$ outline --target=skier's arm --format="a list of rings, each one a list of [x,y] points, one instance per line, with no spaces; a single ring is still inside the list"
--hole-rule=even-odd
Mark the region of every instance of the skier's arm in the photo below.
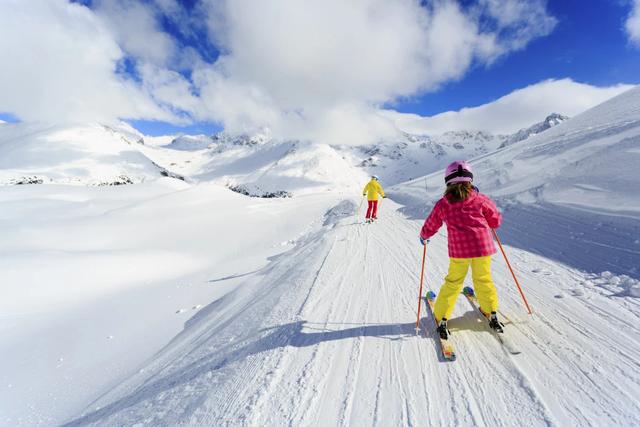
[[[500,225],[502,221],[502,216],[495,204],[490,198],[486,198],[485,202],[483,205],[483,214],[490,228],[497,229]]]
[[[438,202],[426,220],[421,230],[420,237],[425,240],[431,238],[439,229],[442,226],[443,222],[442,210],[440,202]]]
[[[378,192],[384,199],[385,195],[384,191],[380,184],[379,183],[378,186]]]
[[[363,192],[363,196],[365,196],[367,193],[369,185],[369,183],[367,183],[364,188],[362,192]]]

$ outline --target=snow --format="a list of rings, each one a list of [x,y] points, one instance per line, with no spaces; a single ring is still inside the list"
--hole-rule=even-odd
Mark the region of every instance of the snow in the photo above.
[[[640,155],[640,89],[634,89],[598,107],[519,142],[500,148],[504,138],[461,131],[437,138],[409,135],[405,141],[386,141],[374,147],[341,147],[297,141],[275,141],[266,136],[216,136],[206,145],[186,139],[172,147],[175,138],[150,139],[125,126],[94,125],[45,128],[33,125],[3,125],[0,133],[0,175],[6,185],[23,176],[40,176],[47,185],[0,186],[0,355],[0,425],[522,425],[640,425],[640,237],[638,178],[632,173]],[[423,219],[443,190],[441,169],[450,159],[472,155],[479,188],[496,200],[506,216],[499,234],[535,314],[528,316],[501,254],[494,255],[493,270],[508,338],[522,353],[514,356],[503,348],[464,298],[459,298],[449,324],[458,360],[443,362],[426,306],[422,308],[420,335],[415,330],[422,247],[416,238]],[[449,265],[444,228],[428,245],[425,287],[437,292]],[[380,175],[389,197],[381,202],[378,223],[363,225],[361,189],[373,170]],[[256,197],[277,190],[291,193],[287,198],[246,197],[228,189],[240,185]],[[136,184],[114,187],[94,185],[124,173]],[[162,175],[162,170],[186,177],[184,181]]]
[[[0,184],[11,184],[31,179],[45,183],[107,185],[142,182],[160,177],[162,170],[139,151],[137,147],[143,140],[142,136],[123,124],[117,127],[95,124],[71,127],[20,123],[3,125],[0,129]]]
[[[308,199],[288,199],[268,200],[247,198],[215,185],[192,186],[166,177],[158,182],[122,187],[17,186],[5,188],[0,194],[2,209],[0,256],[0,281],[3,285],[0,307],[3,319],[0,352],[4,355],[0,377],[0,411],[3,423],[11,425],[57,424],[78,411],[116,383],[141,368],[142,364],[180,331],[186,321],[205,306],[235,288],[238,278],[260,274],[268,259],[288,250],[313,222],[323,222],[323,216],[314,217],[314,213],[333,203],[335,196],[321,195]]]
[[[581,269],[595,273],[610,270],[618,274],[639,275],[640,248],[634,241],[640,233],[638,218],[640,210],[640,189],[637,176],[632,172],[640,160],[640,88],[635,88],[523,142],[477,158],[471,163],[477,172],[475,183],[482,191],[497,199],[499,206],[506,212],[503,232],[512,245],[542,254]],[[439,172],[396,187],[389,193],[408,206],[404,211],[415,217],[426,215],[430,203],[440,197],[442,174]],[[426,194],[426,203],[422,198]]]
[[[419,337],[414,332],[421,249],[414,241],[419,221],[407,221],[392,202],[385,202],[379,223],[368,225],[354,224],[352,217],[345,217],[335,226],[314,233],[266,269],[261,276],[247,279],[236,291],[211,304],[206,317],[198,317],[145,368],[98,401],[69,425],[128,425],[144,420],[146,424],[228,425],[423,425],[518,425],[524,417],[530,425],[637,425],[640,385],[636,374],[640,352],[637,328],[638,304],[622,305],[600,286],[601,280],[521,250],[509,250],[536,314],[532,319],[527,318],[515,287],[505,280],[508,274],[505,264],[496,256],[494,271],[500,281],[501,311],[508,314],[507,328],[523,354],[510,356],[489,333],[470,305],[460,297],[450,325],[458,355],[456,363],[442,362],[425,310]],[[429,248],[426,279],[427,288],[436,290],[447,268],[446,240],[438,237]],[[559,291],[568,293],[564,299],[553,298]]]
[[[158,147],[166,146],[176,139],[180,135],[166,135],[156,136],[144,135],[143,138],[145,146]]]
[[[253,194],[260,195],[270,192],[286,191],[295,194],[304,194],[329,191],[359,191],[366,174],[362,171],[352,168],[336,149],[328,145],[296,141],[253,141],[242,138],[234,141],[224,140],[217,140],[203,149],[193,150],[174,150],[171,143],[168,149],[149,149],[144,147],[140,148],[147,156],[166,168],[188,176],[192,181],[217,183],[224,186],[241,186]]]
[[[400,140],[382,140],[377,144],[369,146],[344,146],[334,147],[350,162],[352,166],[361,168],[372,174],[379,175],[388,186],[400,183],[443,169],[452,161],[462,158],[468,159],[491,153],[500,148],[521,143],[534,135],[541,134],[553,127],[567,120],[567,117],[553,113],[543,121],[521,130],[511,135],[496,135],[481,131],[456,131],[448,132],[438,135],[422,135],[404,134],[404,138]]]
[[[172,140],[168,147],[169,148],[176,150],[194,151],[208,148],[214,142],[211,137],[204,135],[184,135],[176,138]]]

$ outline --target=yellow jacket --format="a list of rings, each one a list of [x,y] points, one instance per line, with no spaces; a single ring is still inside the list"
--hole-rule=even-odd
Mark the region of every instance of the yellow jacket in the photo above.
[[[366,195],[369,201],[378,201],[378,194],[385,198],[385,194],[380,184],[375,179],[371,179],[369,183],[364,187],[363,191],[363,195]]]

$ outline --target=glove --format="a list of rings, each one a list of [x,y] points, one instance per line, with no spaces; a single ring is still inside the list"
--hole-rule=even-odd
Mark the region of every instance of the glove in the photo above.
[[[366,196],[366,192],[365,194],[364,192],[362,196],[365,197]]]
[[[425,239],[420,236],[420,243],[423,245],[425,245],[430,242],[430,239]]]

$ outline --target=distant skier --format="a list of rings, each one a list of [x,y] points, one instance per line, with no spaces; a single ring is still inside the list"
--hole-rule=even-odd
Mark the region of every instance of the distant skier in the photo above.
[[[366,215],[366,222],[372,222],[377,219],[378,199],[379,194],[384,198],[385,194],[379,182],[379,178],[377,175],[373,175],[370,181],[366,185],[363,190],[363,197],[366,196],[368,201],[368,207]]]
[[[445,222],[448,233],[448,251],[450,259],[449,271],[435,301],[434,312],[438,324],[438,333],[444,339],[448,338],[447,320],[452,313],[456,299],[460,295],[469,266],[471,266],[473,283],[481,311],[489,318],[491,327],[496,330],[502,330],[496,314],[498,307],[498,297],[491,273],[491,255],[496,252],[492,237],[491,230],[499,227],[502,217],[495,204],[490,198],[480,193],[476,187],[472,185],[473,177],[471,166],[466,161],[455,161],[446,168],[445,175],[446,190],[443,197],[438,201],[421,229],[420,241],[424,246]]]

